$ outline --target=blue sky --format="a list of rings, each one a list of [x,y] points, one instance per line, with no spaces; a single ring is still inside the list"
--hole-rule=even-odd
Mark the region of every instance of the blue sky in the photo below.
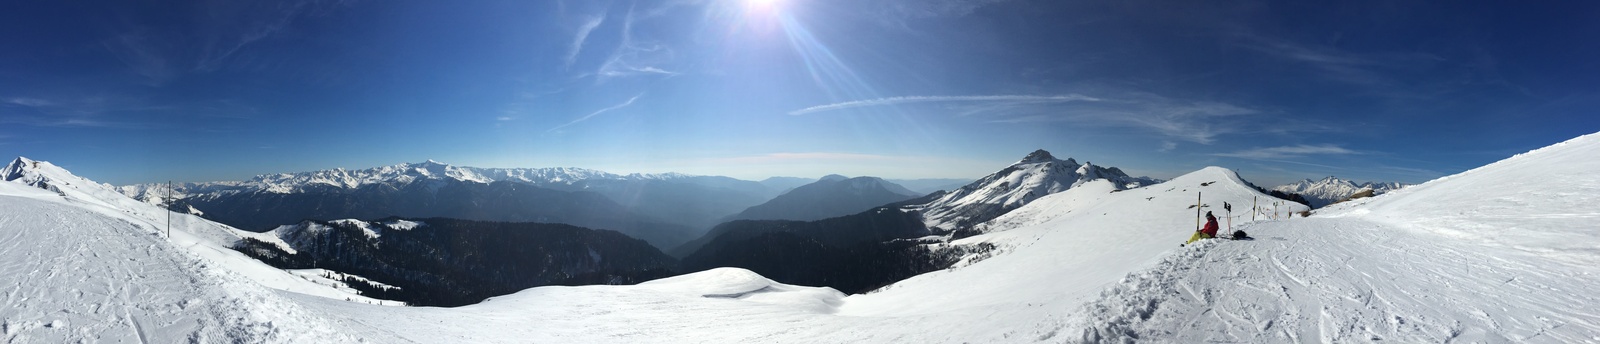
[[[91,1],[7,2],[0,10],[0,110],[0,152],[52,161],[91,179],[113,183],[247,179],[255,174],[379,166],[430,159],[480,167],[588,167],[622,173],[671,171],[758,179],[769,176],[873,175],[894,178],[977,177],[1001,168],[1036,149],[1165,179],[1212,164],[1232,168],[1263,185],[1332,175],[1359,180],[1422,182],[1600,129],[1600,20],[1600,2],[1551,3],[1363,1],[1297,3],[1254,1],[661,0],[645,1],[216,1],[165,2]]]

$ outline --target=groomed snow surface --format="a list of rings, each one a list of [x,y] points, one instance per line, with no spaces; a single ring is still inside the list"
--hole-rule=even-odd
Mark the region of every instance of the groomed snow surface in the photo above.
[[[1270,201],[1223,168],[1208,168],[1157,185],[1121,191],[1101,180],[1041,198],[978,228],[986,233],[942,245],[993,245],[994,250],[968,257],[954,268],[917,276],[872,293],[847,296],[828,288],[783,285],[742,269],[723,268],[629,286],[539,287],[457,308],[387,307],[267,289],[222,265],[212,264],[168,243],[148,228],[78,207],[54,193],[11,186],[0,188],[0,280],[8,308],[0,309],[6,341],[109,341],[132,338],[158,342],[190,341],[335,342],[356,339],[377,342],[663,342],[667,343],[1042,342],[1600,342],[1600,206],[1600,135],[1589,135],[1467,172],[1372,198],[1331,206],[1305,218],[1251,221],[1251,200]],[[1208,240],[1179,248],[1195,226],[1195,193],[1203,193],[1203,208],[1226,218],[1221,202],[1232,203],[1234,229],[1249,230],[1255,241]]]

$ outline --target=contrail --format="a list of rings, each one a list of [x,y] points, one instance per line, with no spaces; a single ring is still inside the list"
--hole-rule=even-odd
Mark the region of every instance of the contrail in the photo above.
[[[620,104],[598,110],[594,112],[576,119],[569,122],[552,128],[546,131],[547,133],[578,123],[607,112],[627,107],[643,95],[643,94],[635,96]]]

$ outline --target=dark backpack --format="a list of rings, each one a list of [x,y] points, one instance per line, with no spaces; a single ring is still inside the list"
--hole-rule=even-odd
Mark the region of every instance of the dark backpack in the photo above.
[[[1232,238],[1235,239],[1248,239],[1249,237],[1245,231],[1241,230],[1237,230],[1233,233]]]

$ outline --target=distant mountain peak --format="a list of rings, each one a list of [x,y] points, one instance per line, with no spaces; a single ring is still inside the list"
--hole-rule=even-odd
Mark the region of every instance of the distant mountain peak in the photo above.
[[[1051,153],[1043,149],[1039,149],[1030,153],[1017,163],[1019,164],[1034,163],[1045,162],[1057,160]]]
[[[1093,165],[1087,163],[1080,165],[1072,159],[1060,160],[1041,148],[1029,154],[1021,161],[960,188],[921,206],[928,227],[938,233],[945,233],[970,227],[989,220],[1041,197],[1066,190],[1097,179],[1106,179],[1121,189],[1138,187],[1155,183],[1153,179],[1129,177],[1119,169]]]
[[[904,187],[877,177],[865,176],[850,178],[839,175],[828,175],[815,182],[799,186],[764,203],[750,207],[729,218],[736,220],[785,220],[810,221],[853,214],[887,204],[903,201],[921,196],[921,195]]]
[[[10,163],[3,169],[0,169],[0,180],[9,181],[20,177],[22,172],[26,170],[33,161],[24,157],[19,156]]]
[[[1274,187],[1273,190],[1289,193],[1299,194],[1307,200],[1313,208],[1319,208],[1350,196],[1364,189],[1369,189],[1379,194],[1405,187],[1405,184],[1390,182],[1367,182],[1363,183],[1342,179],[1335,176],[1329,176],[1319,180],[1305,179],[1301,181]]]

